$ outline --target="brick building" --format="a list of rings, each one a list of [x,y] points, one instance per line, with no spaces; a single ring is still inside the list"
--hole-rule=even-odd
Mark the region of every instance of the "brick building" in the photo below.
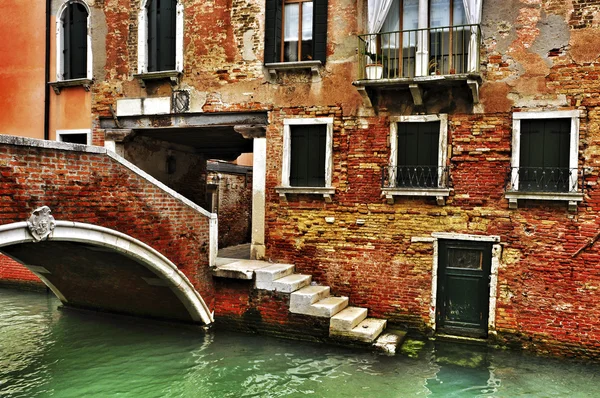
[[[232,160],[244,152],[253,152],[252,257],[294,263],[297,269],[378,316],[398,325],[423,332],[489,337],[513,346],[598,358],[600,354],[600,283],[598,162],[600,150],[599,103],[600,1],[364,0],[102,0],[51,1],[55,42],[50,53],[51,76],[57,75],[50,103],[90,107],[77,112],[77,120],[92,115],[87,126],[64,126],[64,130],[87,128],[95,145],[105,145],[198,204],[206,206],[206,159]]]

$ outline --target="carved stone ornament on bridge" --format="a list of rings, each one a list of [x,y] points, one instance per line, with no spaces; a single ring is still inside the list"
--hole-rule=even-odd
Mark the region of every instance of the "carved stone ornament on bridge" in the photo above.
[[[35,209],[27,222],[28,227],[30,232],[33,237],[35,242],[41,241],[47,238],[55,227],[56,223],[54,218],[51,214],[51,209],[47,206],[42,206],[42,207]]]

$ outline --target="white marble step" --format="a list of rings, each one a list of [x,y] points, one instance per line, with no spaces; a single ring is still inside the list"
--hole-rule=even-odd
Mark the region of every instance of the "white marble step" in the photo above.
[[[263,289],[287,293],[291,293],[306,286],[310,284],[312,277],[311,275],[297,274],[292,274],[276,280],[270,283],[272,288],[265,288]]]
[[[354,328],[348,331],[338,330],[330,330],[330,335],[348,338],[368,343],[372,343],[381,333],[385,328],[387,321],[382,319],[371,318],[367,318],[360,323]]]
[[[297,308],[293,311],[290,306],[290,312],[320,317],[325,317],[329,318],[334,315],[340,311],[348,305],[348,297],[328,297],[323,299],[312,304]]]
[[[272,264],[272,265],[262,268],[254,270],[256,288],[260,289],[271,290],[275,290],[272,283],[277,280],[287,276],[293,274],[294,270],[294,265],[290,264]]]
[[[317,302],[311,305],[313,309],[315,316],[327,317],[329,318],[336,314],[348,306],[348,297],[328,297]]]
[[[368,310],[366,308],[356,307],[347,307],[333,316],[330,322],[330,330],[349,331],[354,328],[367,317]]]
[[[308,286],[293,292],[290,296],[290,312],[295,313],[303,313],[304,309],[314,303],[325,298],[329,297],[330,293],[330,288],[327,286]]]

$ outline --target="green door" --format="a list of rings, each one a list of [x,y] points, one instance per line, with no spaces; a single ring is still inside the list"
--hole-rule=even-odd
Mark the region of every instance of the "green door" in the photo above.
[[[439,245],[437,296],[436,323],[438,332],[471,337],[487,337],[487,331],[489,304],[489,285],[491,261],[492,244],[487,242],[440,240]]]

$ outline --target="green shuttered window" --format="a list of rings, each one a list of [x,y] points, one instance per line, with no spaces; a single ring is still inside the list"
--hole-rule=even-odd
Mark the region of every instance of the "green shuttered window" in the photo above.
[[[571,119],[539,119],[537,120],[521,120],[520,164],[519,177],[521,190],[550,191],[569,191],[569,164]]]
[[[66,8],[62,18],[63,26],[63,80],[87,78],[87,22],[88,14],[85,6],[79,3],[71,3]]]
[[[438,162],[439,144],[440,122],[434,122],[410,123],[398,123],[397,137],[398,141],[398,149],[396,177],[396,186],[401,187],[436,187],[438,184]]]
[[[327,20],[327,0],[266,0],[265,36],[265,63],[288,62],[319,60],[324,64],[326,59]]]
[[[300,187],[325,187],[325,181],[326,136],[326,125],[298,125],[291,127],[290,131],[291,135],[291,153],[290,176],[290,185]]]
[[[176,0],[149,0],[147,5],[148,11],[148,72],[175,70],[176,27]]]

